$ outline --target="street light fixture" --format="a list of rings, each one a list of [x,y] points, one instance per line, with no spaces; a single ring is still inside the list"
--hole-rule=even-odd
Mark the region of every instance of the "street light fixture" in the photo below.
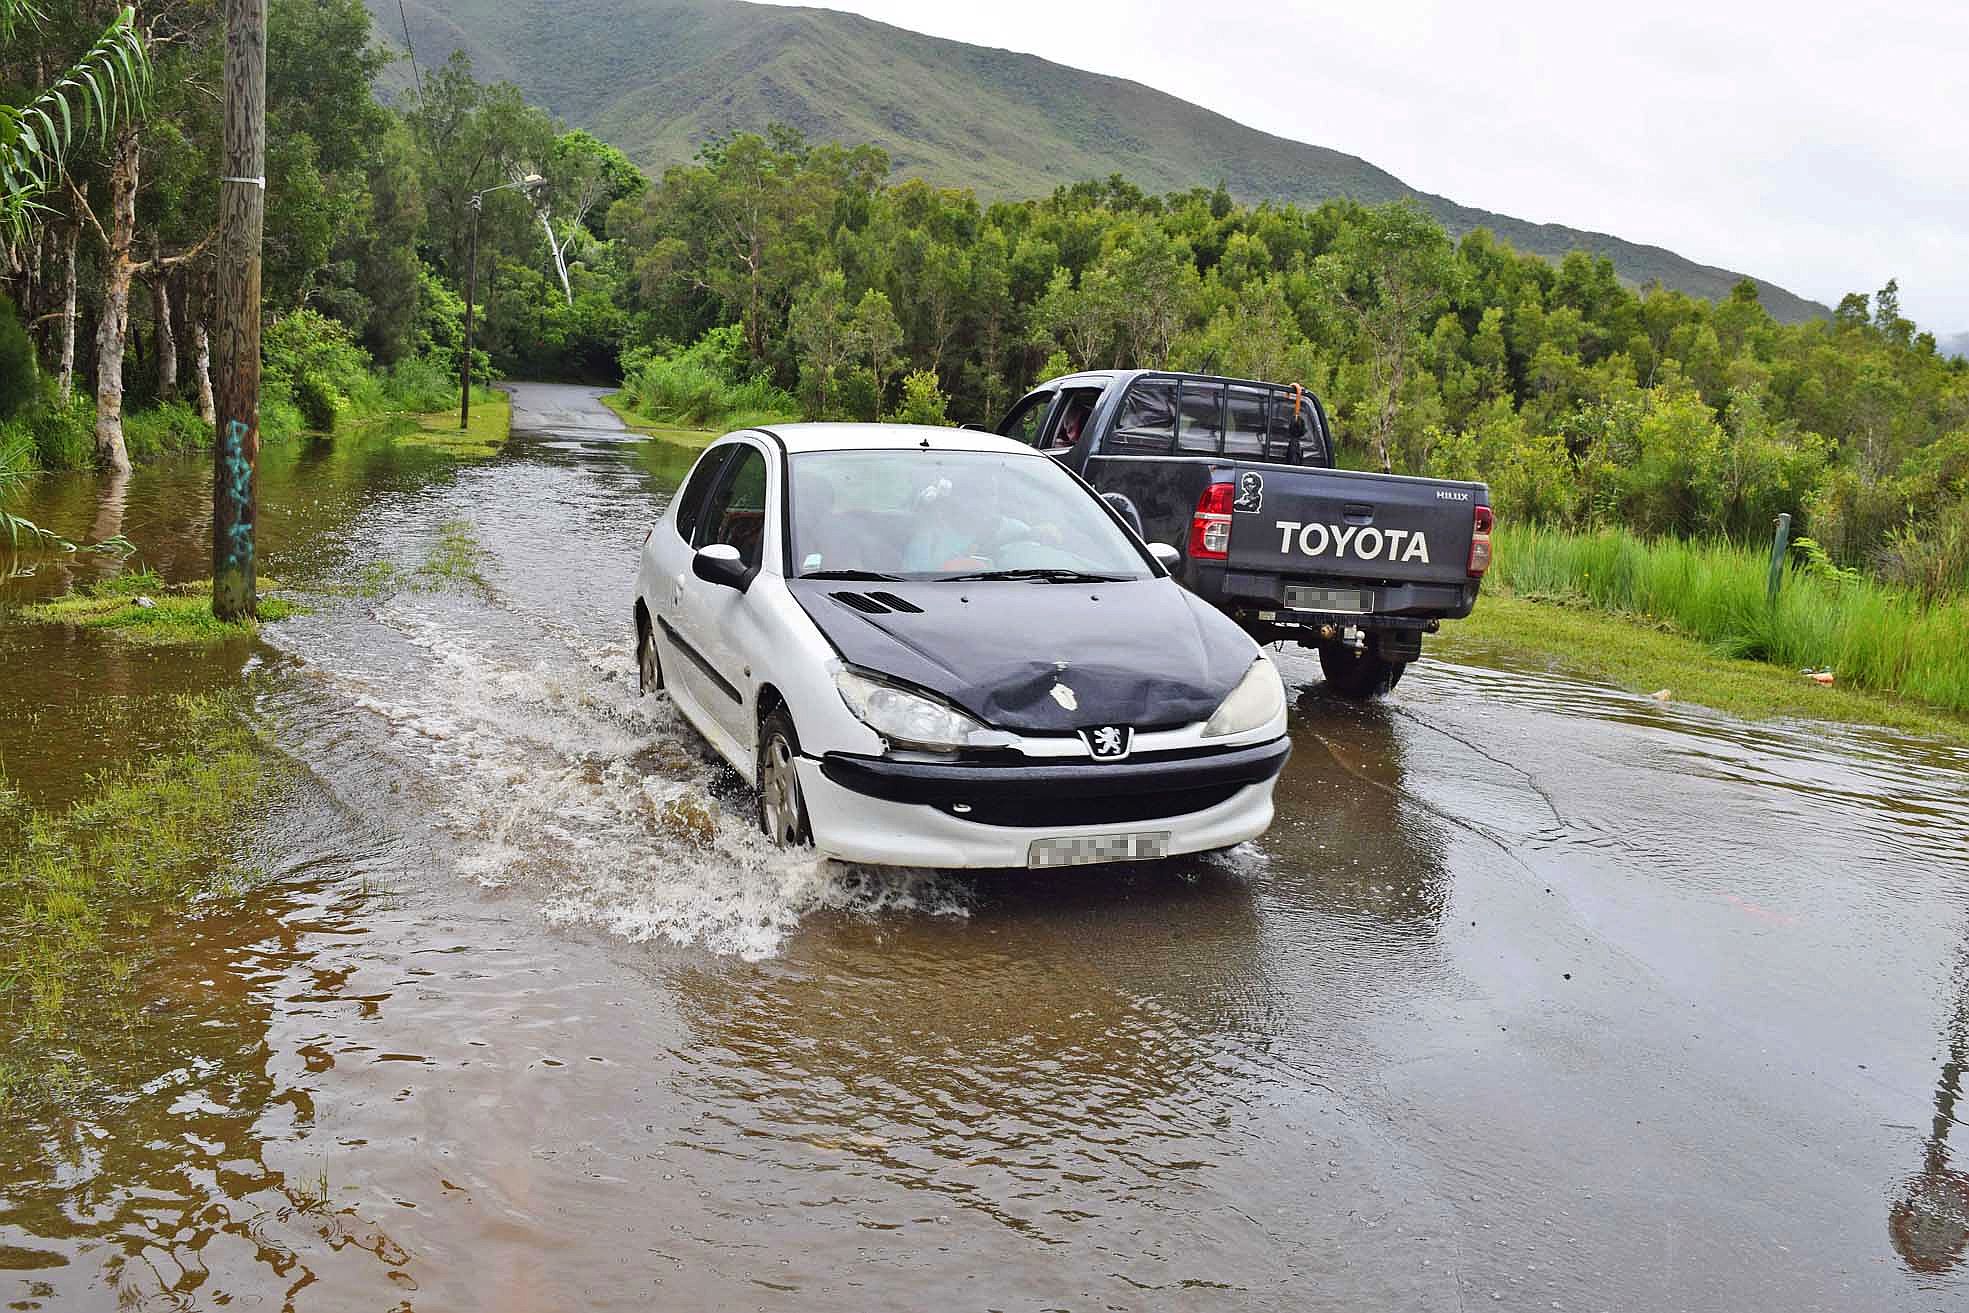
[[[547,185],[547,179],[536,173],[514,181],[487,188],[473,194],[467,203],[471,216],[465,303],[464,342],[461,363],[461,394],[460,431],[468,430],[471,395],[478,229],[483,197],[497,191],[516,188],[523,189],[532,197]]]

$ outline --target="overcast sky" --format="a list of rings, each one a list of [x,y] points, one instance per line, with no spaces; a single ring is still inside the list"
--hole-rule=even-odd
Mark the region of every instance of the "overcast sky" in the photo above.
[[[1721,0],[1624,5],[1512,0],[1499,4],[1301,0],[831,0],[823,5],[936,35],[1037,54],[1065,64],[1137,80],[1269,132],[1359,155],[1417,187],[1468,205],[1662,245],[1702,262],[1755,273],[1825,303],[1900,278],[1903,312],[1946,336],[1969,328],[1969,5],[1950,0],[1880,5]],[[1289,100],[1243,73],[1287,46],[1306,51],[1307,80]]]

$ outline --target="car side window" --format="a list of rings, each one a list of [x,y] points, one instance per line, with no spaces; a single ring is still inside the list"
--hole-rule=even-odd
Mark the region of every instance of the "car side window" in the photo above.
[[[699,547],[720,544],[733,546],[746,566],[757,569],[762,558],[765,517],[766,468],[765,456],[756,448],[746,444],[738,447],[708,502],[694,542]]]
[[[730,446],[708,451],[698,462],[673,499],[677,509],[673,522],[677,533],[687,544],[691,541],[702,511],[706,491],[713,482],[731,454]]]
[[[1046,391],[1027,398],[1018,405],[999,428],[999,433],[1030,446],[1037,446],[1054,394]]]

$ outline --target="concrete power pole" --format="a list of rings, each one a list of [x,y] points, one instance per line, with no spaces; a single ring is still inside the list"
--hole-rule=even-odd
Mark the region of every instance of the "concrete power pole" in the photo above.
[[[226,44],[224,63],[222,174],[220,188],[220,233],[217,259],[214,482],[213,495],[213,613],[224,621],[256,616],[255,552],[256,468],[260,442],[259,401],[261,365],[261,264],[265,198],[266,0],[225,0]]]

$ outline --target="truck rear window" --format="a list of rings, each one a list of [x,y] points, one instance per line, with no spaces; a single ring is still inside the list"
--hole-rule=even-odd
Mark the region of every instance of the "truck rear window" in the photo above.
[[[1134,383],[1124,397],[1102,450],[1111,455],[1204,455],[1311,464],[1324,464],[1324,449],[1318,422],[1310,398],[1291,389],[1188,379],[1144,378]]]

